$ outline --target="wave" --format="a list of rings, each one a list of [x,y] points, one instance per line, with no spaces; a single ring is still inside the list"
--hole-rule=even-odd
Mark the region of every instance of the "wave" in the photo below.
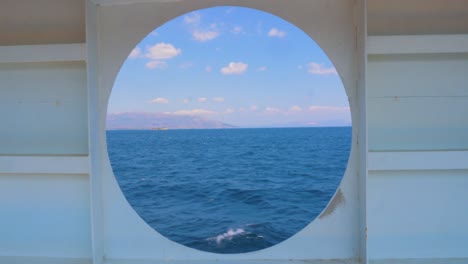
[[[236,236],[243,234],[247,233],[246,232],[245,230],[241,228],[233,229],[229,228],[228,231],[215,237],[209,238],[209,240],[215,240],[218,245],[219,245],[225,240],[231,240]]]

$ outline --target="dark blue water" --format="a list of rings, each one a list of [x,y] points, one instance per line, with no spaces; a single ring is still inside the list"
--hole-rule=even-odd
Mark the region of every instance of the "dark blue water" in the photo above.
[[[335,192],[343,176],[349,155],[351,139],[351,127],[341,128],[291,128],[257,129],[191,130],[146,131],[108,131],[107,136],[109,155],[115,175],[127,199],[139,215],[151,226],[169,239],[193,248],[216,253],[236,253],[254,251],[274,245],[292,236],[312,221],[325,207]]]

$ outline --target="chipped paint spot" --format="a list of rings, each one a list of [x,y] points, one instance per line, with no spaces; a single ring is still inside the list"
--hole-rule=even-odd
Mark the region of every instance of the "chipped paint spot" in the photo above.
[[[344,205],[345,203],[345,199],[341,189],[338,189],[337,193],[336,194],[325,210],[322,213],[319,217],[319,219],[322,219],[331,215],[340,205]]]

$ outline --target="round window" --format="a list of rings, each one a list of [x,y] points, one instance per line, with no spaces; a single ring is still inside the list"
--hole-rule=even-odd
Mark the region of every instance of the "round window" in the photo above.
[[[196,249],[218,253],[241,253],[263,249],[281,242],[303,229],[323,211],[338,187],[347,165],[351,142],[351,124],[348,99],[338,74],[329,59],[316,43],[297,27],[273,15],[256,10],[238,7],[217,7],[193,12],[174,19],[147,35],[130,53],[116,80],[109,103],[107,121],[107,141],[109,156],[115,176],[126,198],[134,209],[150,226],[171,240]]]

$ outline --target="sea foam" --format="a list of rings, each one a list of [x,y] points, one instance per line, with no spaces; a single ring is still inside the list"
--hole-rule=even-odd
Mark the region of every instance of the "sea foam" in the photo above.
[[[228,231],[213,238],[212,239],[216,240],[216,241],[218,245],[222,243],[225,239],[230,240],[234,237],[241,234],[245,233],[245,230],[241,228],[236,228],[238,229],[228,229]]]

